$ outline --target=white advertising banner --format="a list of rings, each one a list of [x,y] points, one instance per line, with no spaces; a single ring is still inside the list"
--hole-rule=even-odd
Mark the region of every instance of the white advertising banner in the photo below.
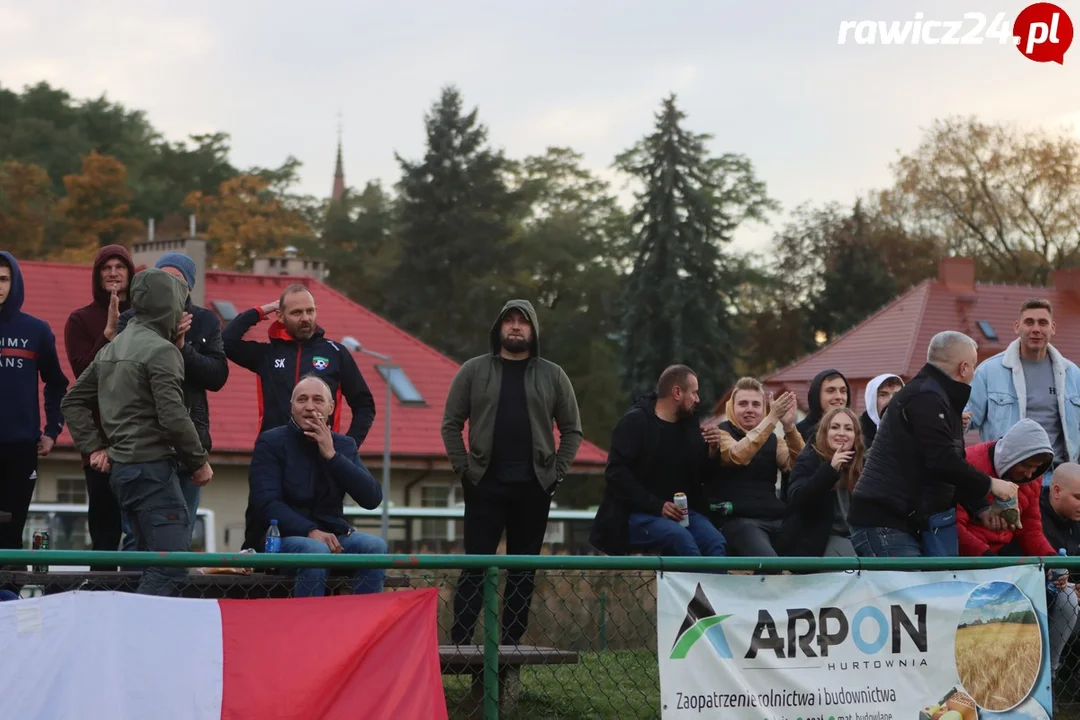
[[[1038,565],[963,572],[860,572],[757,576],[662,572],[658,577],[658,646],[662,717],[786,720],[1042,720],[1052,714],[1046,606],[1046,574]]]

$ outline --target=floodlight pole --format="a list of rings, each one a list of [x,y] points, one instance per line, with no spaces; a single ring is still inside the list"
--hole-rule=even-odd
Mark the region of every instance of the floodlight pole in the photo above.
[[[384,378],[386,386],[384,443],[383,454],[382,484],[381,531],[382,538],[389,546],[389,515],[390,493],[390,454],[391,432],[391,410],[393,395],[390,379],[392,372],[399,368],[393,364],[390,356],[370,350],[360,346],[359,352],[384,361],[386,365],[387,372]]]

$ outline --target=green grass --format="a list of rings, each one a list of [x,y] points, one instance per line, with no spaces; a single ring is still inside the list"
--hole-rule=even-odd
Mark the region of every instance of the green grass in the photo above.
[[[652,720],[659,717],[659,685],[656,654],[650,651],[611,651],[603,653],[581,653],[579,664],[524,667],[521,672],[521,691],[518,705],[512,713],[500,716],[526,720],[554,718],[593,719],[608,718]],[[448,708],[452,720],[480,719],[483,710],[472,705],[469,696],[471,677],[467,676],[443,676]]]

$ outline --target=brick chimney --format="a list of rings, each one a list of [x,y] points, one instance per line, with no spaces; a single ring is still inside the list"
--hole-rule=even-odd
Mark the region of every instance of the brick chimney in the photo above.
[[[973,295],[975,291],[975,262],[974,258],[956,257],[946,257],[941,260],[939,267],[939,282],[950,291],[964,295]]]
[[[132,259],[136,268],[153,267],[161,256],[169,252],[178,252],[191,257],[196,267],[196,282],[191,294],[192,302],[202,307],[205,297],[206,242],[197,236],[195,229],[195,215],[189,218],[190,225],[187,235],[177,235],[164,239],[156,239],[153,221],[149,226],[149,236],[145,242],[134,243],[131,248]]]
[[[321,282],[325,280],[327,273],[326,265],[321,261],[300,256],[298,249],[293,246],[287,246],[280,257],[260,257],[255,259],[253,265],[253,273],[257,274],[272,275],[301,276],[313,278]]]
[[[1075,301],[1080,301],[1080,267],[1074,267],[1051,272],[1051,285],[1057,290],[1070,296]]]

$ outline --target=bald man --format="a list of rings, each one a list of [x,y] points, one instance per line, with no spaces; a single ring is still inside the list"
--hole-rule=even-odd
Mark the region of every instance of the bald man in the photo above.
[[[1044,535],[1055,550],[1065,549],[1068,555],[1080,555],[1080,464],[1067,462],[1058,466],[1051,479],[1050,484],[1042,489],[1040,505]],[[1052,678],[1058,673],[1063,650],[1077,634],[1080,616],[1080,609],[1075,589],[1066,575],[1059,580],[1060,591],[1048,598],[1049,635]]]
[[[1014,498],[1018,488],[1014,483],[991,477],[967,463],[964,449],[962,412],[970,394],[970,385],[977,362],[977,345],[969,336],[949,330],[933,337],[927,351],[927,362],[917,375],[892,398],[851,499],[848,521],[855,550],[862,557],[958,556],[959,552],[955,505],[962,504],[972,518],[991,529],[1004,529],[1004,520],[991,514],[987,496]]]
[[[1080,464],[1068,462],[1060,465],[1054,474],[1049,485],[1041,490],[1041,508],[1044,533],[1054,550],[1065,549],[1069,556],[1080,555]]]
[[[249,499],[245,545],[261,552],[265,546],[264,539],[272,520],[276,519],[281,537],[281,553],[327,553],[386,554],[388,545],[381,538],[356,531],[343,514],[344,494],[348,493],[361,507],[375,510],[383,500],[381,488],[359,458],[357,442],[348,435],[332,432],[327,419],[333,417],[334,407],[331,387],[318,375],[307,375],[295,385],[291,394],[291,417],[288,423],[261,433],[256,443],[249,469]],[[294,591],[296,597],[324,596],[328,570],[323,567],[298,570]],[[354,594],[381,592],[386,572],[380,568],[356,571],[353,587]]]

